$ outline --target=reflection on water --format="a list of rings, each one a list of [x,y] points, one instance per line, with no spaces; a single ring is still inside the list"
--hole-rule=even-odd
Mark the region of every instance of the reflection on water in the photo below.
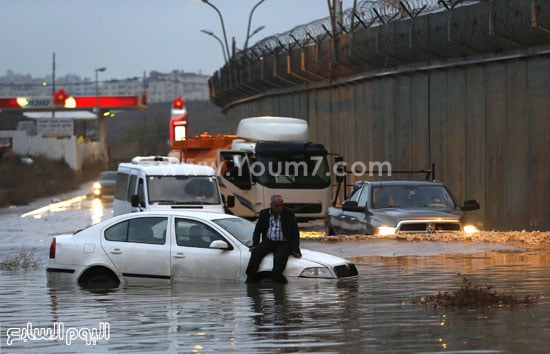
[[[0,241],[0,261],[11,253],[22,251],[40,253],[47,255],[44,251],[48,248],[53,236],[67,233],[71,234],[78,230],[112,217],[112,199],[87,198],[83,195],[65,198],[58,202],[52,202],[40,207],[41,202],[26,206],[0,209]],[[48,258],[42,257],[43,262]]]
[[[100,198],[94,198],[92,202],[91,209],[90,207],[91,221],[92,225],[94,225],[102,221],[104,216],[104,202],[105,201]]]
[[[128,287],[105,293],[95,293],[77,288],[46,288],[44,270],[1,274],[3,285],[0,289],[2,349],[8,352],[144,352],[148,353],[229,352],[247,353],[298,352],[387,352],[429,352],[448,351],[537,353],[544,352],[550,344],[547,331],[550,318],[550,277],[548,251],[419,257],[372,257],[357,259],[361,278],[351,282],[305,282],[301,284],[276,285],[216,284],[175,285],[163,287]],[[423,295],[433,295],[440,291],[451,291],[461,286],[463,275],[479,286],[494,285],[499,292],[512,292],[516,295],[543,295],[538,304],[529,307],[456,309],[438,308],[434,309],[412,304],[411,299]],[[110,323],[110,340],[99,341],[92,350],[82,340],[67,347],[63,341],[19,341],[6,348],[6,329],[12,327],[24,327],[29,321],[36,327],[52,326],[56,322],[62,322],[66,327],[97,328],[100,322]]]
[[[21,215],[21,218],[25,218],[30,216],[36,219],[40,219],[49,214],[66,212],[70,210],[85,210],[89,209],[92,225],[104,220],[105,213],[104,209],[112,207],[112,199],[93,198],[89,199],[84,195],[81,195],[69,198],[65,200],[53,202],[45,206],[26,212]],[[67,214],[62,214],[66,217],[67,217]]]
[[[30,216],[37,218],[41,218],[44,214],[54,212],[61,212],[66,211],[70,209],[82,209],[82,202],[87,199],[86,195],[81,195],[65,200],[51,203],[45,206],[25,213],[20,216],[23,218]]]

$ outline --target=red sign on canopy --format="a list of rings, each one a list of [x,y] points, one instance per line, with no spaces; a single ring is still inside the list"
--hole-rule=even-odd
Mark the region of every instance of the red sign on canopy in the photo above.
[[[123,109],[142,109],[146,108],[146,95],[140,96],[85,96],[73,97],[69,95],[61,89],[49,97],[28,97],[0,98],[0,109],[8,110],[12,109],[25,110],[73,110],[77,109],[84,110],[91,110],[97,108],[106,110]]]

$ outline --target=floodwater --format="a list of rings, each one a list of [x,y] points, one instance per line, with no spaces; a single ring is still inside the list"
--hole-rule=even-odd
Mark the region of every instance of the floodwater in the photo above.
[[[546,353],[550,347],[550,255],[549,249],[528,250],[515,246],[469,242],[463,243],[411,242],[392,240],[374,240],[325,242],[305,239],[302,247],[320,250],[353,260],[358,266],[360,277],[354,281],[308,281],[286,285],[206,284],[180,284],[158,287],[128,287],[101,293],[77,288],[49,288],[46,284],[45,267],[50,239],[57,234],[73,231],[112,216],[111,204],[75,193],[58,197],[59,202],[40,201],[26,207],[0,209],[0,262],[17,253],[30,254],[40,260],[37,268],[0,271],[0,353],[57,353],[64,352],[95,353],[227,353],[289,353],[304,352],[327,353],[435,353]],[[540,298],[531,306],[456,308],[435,307],[417,304],[412,300],[463,287],[464,277],[476,287],[494,286],[495,291],[521,298],[527,295]],[[52,327],[58,331],[46,333]]]

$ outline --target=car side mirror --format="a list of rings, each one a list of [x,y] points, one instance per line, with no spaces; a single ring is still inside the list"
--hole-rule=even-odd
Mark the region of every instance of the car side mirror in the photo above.
[[[132,195],[130,199],[131,205],[133,207],[140,208],[140,210],[145,207],[145,203],[144,201],[140,201],[139,195],[135,194],[137,195]]]
[[[228,195],[226,198],[226,207],[229,208],[233,208],[235,205],[235,199],[234,195]]]
[[[345,181],[346,174],[345,167],[343,164],[344,161],[342,157],[338,155],[338,156],[335,157],[335,165],[339,166],[337,167],[336,182],[340,183]]]
[[[358,205],[357,201],[345,200],[342,205],[342,210],[345,211],[357,212],[361,212],[365,211],[365,208],[363,207],[358,206]]]
[[[464,205],[459,208],[463,211],[469,211],[476,210],[480,209],[480,205],[478,201],[473,199],[468,200],[464,201]]]
[[[132,195],[130,199],[131,203],[131,206],[134,207],[139,207],[139,197],[136,193],[136,195]]]
[[[226,250],[230,250],[231,248],[227,242],[222,240],[215,240],[210,243],[209,248]]]

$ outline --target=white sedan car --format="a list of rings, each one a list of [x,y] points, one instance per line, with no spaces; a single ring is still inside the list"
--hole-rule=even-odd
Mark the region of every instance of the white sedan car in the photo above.
[[[226,214],[191,211],[148,211],[117,216],[72,234],[56,236],[51,243],[47,271],[48,285],[67,283],[78,284],[84,287],[114,287],[129,284],[156,284],[160,282],[221,281],[244,282],[246,278],[245,272],[250,256],[248,248],[252,243],[254,224],[245,219]],[[342,258],[319,252],[302,249],[302,258],[289,257],[284,274],[289,282],[303,278],[332,279],[357,277],[358,273],[354,264]],[[262,262],[259,272],[267,278],[270,274],[273,260],[270,254]]]

